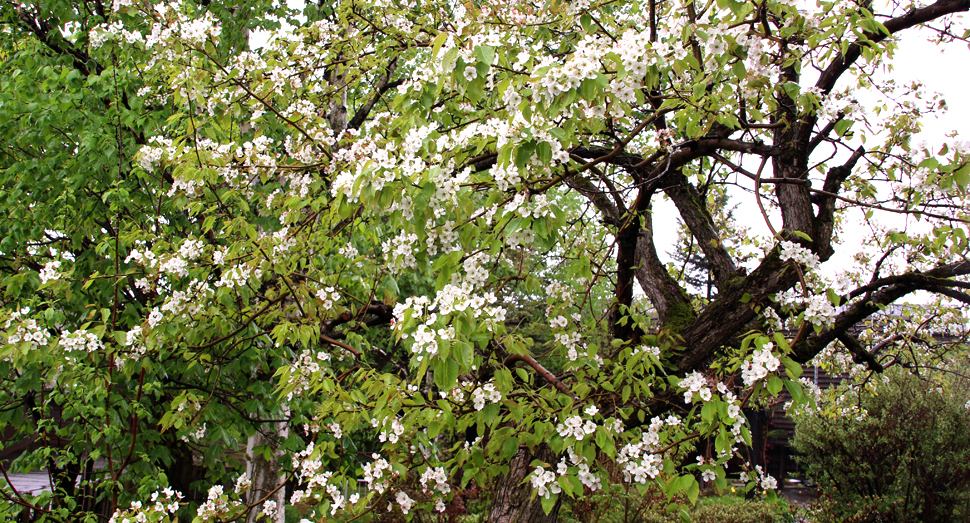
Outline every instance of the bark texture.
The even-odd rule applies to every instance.
[[[509,473],[504,477],[500,477],[495,483],[494,495],[488,518],[488,523],[553,523],[557,520],[562,498],[561,496],[550,513],[546,515],[541,506],[541,498],[530,499],[533,489],[529,482],[523,483],[532,470],[530,464],[535,458],[550,463],[556,461],[556,456],[548,446],[542,445],[533,452],[526,449],[520,449],[509,463]]]
[[[252,483],[248,503],[251,504],[259,500],[274,501],[278,509],[272,519],[262,514],[262,505],[256,507],[248,514],[247,523],[285,523],[285,514],[283,508],[286,504],[284,484],[286,480],[286,476],[281,469],[279,459],[282,455],[279,449],[281,443],[288,435],[288,428],[285,422],[270,425],[268,432],[262,432],[258,431],[248,439],[247,450],[247,463],[246,472]],[[258,452],[259,447],[268,446],[272,449],[271,460],[266,460],[262,452]]]

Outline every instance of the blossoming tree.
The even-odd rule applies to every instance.
[[[120,1],[112,4],[4,6],[2,100],[2,191],[5,213],[0,259],[4,285],[0,425],[38,438],[14,467],[47,467],[56,489],[39,499],[4,493],[6,510],[28,509],[52,519],[166,520],[178,511],[202,521],[264,517],[281,522],[285,504],[308,507],[311,521],[341,515],[443,513],[470,484],[491,488],[490,522],[554,520],[561,502],[615,480],[653,486],[695,502],[702,481],[724,490],[726,462],[752,441],[741,408],[785,390],[804,403],[799,364],[817,358],[859,362],[866,373],[934,354],[933,332],[960,334],[967,324],[955,302],[970,303],[966,194],[970,170],[968,142],[955,141],[933,149],[911,143],[922,115],[935,109],[913,86],[873,85],[873,71],[890,63],[899,33],[928,24],[940,42],[966,37],[955,14],[970,9],[968,0],[942,0],[928,5],[765,1],[481,2],[351,0],[308,6],[300,18],[278,5]],[[716,297],[694,298],[659,257],[653,231],[675,222],[652,212],[662,199],[671,201],[711,268]],[[708,190],[713,185],[737,186],[734,197],[768,226],[764,237],[741,238],[712,219]],[[849,330],[918,290],[935,297],[880,332]],[[871,228],[864,245],[843,245],[837,235],[855,218]],[[845,249],[856,262],[831,279],[819,267]],[[745,475],[751,489],[774,489],[775,479],[754,468]],[[243,36],[251,29],[270,31],[270,44],[250,51]],[[878,88],[890,99],[864,107],[857,93]],[[702,439],[713,441],[713,454],[681,462]]]

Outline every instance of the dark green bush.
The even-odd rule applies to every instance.
[[[817,511],[819,521],[886,521],[900,523],[966,521],[968,517],[970,466],[970,412],[967,407],[968,383],[941,375],[925,375],[918,377],[895,369],[877,377],[865,387],[842,388],[831,391],[820,403],[817,411],[804,411],[796,415],[795,447],[802,455],[800,459],[823,493],[823,503]]]

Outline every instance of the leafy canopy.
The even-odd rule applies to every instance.
[[[231,453],[260,433],[278,439],[255,450],[298,484],[290,503],[311,502],[314,518],[379,510],[442,512],[468,484],[514,486],[495,491],[491,518],[513,510],[508,491],[522,488],[553,518],[561,501],[619,478],[696,500],[703,480],[725,489],[727,461],[752,442],[741,409],[785,390],[804,403],[799,364],[820,356],[866,372],[940,356],[934,333],[963,336],[967,321],[955,302],[968,303],[967,204],[970,144],[955,139],[938,150],[911,143],[922,116],[936,107],[907,86],[872,86],[871,71],[890,63],[898,34],[922,24],[935,24],[940,41],[966,37],[957,14],[970,9],[970,0],[878,7],[851,2],[695,1],[413,3],[354,0],[307,6],[300,18],[280,6],[126,2],[4,6],[0,194],[8,219],[0,223],[4,334],[0,357],[0,426],[42,436],[43,445],[14,462],[20,470],[46,466],[58,482],[50,500],[7,497],[8,508],[28,506],[54,520],[114,514],[234,519],[252,510],[282,514],[275,492],[240,477]],[[670,198],[706,261],[716,293],[702,301],[659,259],[653,232],[674,222],[651,211],[661,198]],[[710,190],[736,184],[741,209],[759,211],[773,234],[746,239],[718,216]],[[839,244],[838,236],[856,208],[872,231],[862,246]],[[920,289],[937,299],[886,321],[885,308]],[[856,253],[856,264],[827,279],[818,268],[839,249]],[[863,108],[856,93],[871,86],[886,89],[888,101]],[[775,479],[751,468],[748,487],[772,490]],[[715,451],[696,463],[683,459],[706,437]],[[270,31],[270,44],[249,50],[248,31]],[[881,329],[861,333],[852,327],[874,318]],[[95,481],[89,472],[100,459],[107,464]]]

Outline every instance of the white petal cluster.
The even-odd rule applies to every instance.
[[[754,351],[753,355],[742,364],[741,368],[742,372],[742,376],[745,386],[750,386],[764,378],[771,372],[777,370],[780,364],[780,360],[772,354],[771,349],[774,345],[769,343],[763,349]]]
[[[818,256],[807,249],[799,245],[789,241],[782,241],[780,244],[780,256],[782,260],[795,262],[809,270],[813,270],[818,268],[820,262]]]
[[[544,498],[549,499],[551,495],[560,493],[562,489],[556,480],[556,475],[554,471],[546,470],[540,466],[534,470],[530,481],[534,489],[536,489],[538,495]]]
[[[395,274],[401,274],[401,271],[416,267],[415,248],[418,238],[416,234],[402,231],[397,236],[382,243],[382,250],[385,258],[389,266]]]
[[[238,510],[242,505],[239,501],[230,499],[224,492],[222,485],[215,485],[209,489],[206,502],[199,506],[197,513],[197,517],[202,521],[217,521],[221,519],[221,516],[228,512]]]
[[[82,329],[74,332],[73,333],[67,330],[64,331],[60,339],[60,345],[67,350],[72,351],[79,351],[96,352],[104,348],[101,341],[95,334],[86,331]]]
[[[436,490],[442,495],[447,495],[452,490],[446,473],[444,467],[429,467],[421,474],[420,481],[423,492],[428,492],[429,485],[433,480],[434,484],[430,488]]]
[[[833,325],[838,312],[826,296],[822,295],[814,295],[807,298],[807,305],[805,309],[805,319],[814,325],[827,328]]]
[[[694,371],[678,384],[681,389],[685,389],[684,394],[684,402],[691,403],[695,394],[698,394],[703,401],[709,401],[712,397],[712,393],[710,389],[707,385],[707,380],[699,372]]]
[[[666,426],[677,426],[682,423],[680,419],[670,415],[667,420],[655,416],[651,421],[649,428],[643,434],[640,441],[622,446],[616,461],[622,468],[624,480],[645,484],[660,474],[663,460],[663,454],[659,453],[661,438],[661,431]]]
[[[363,465],[364,481],[369,487],[379,493],[383,493],[387,488],[389,484],[389,477],[391,474],[391,465],[378,454],[372,454],[373,462]]]
[[[168,515],[173,515],[179,510],[179,502],[183,497],[181,493],[167,487],[160,491],[155,492],[150,496],[151,503],[145,507],[141,501],[133,501],[127,510],[117,509],[109,520],[109,523],[137,523],[160,520]]]
[[[15,327],[11,333],[7,336],[6,343],[15,344],[26,342],[30,344],[30,348],[34,350],[49,343],[50,335],[48,331],[40,326],[34,319],[20,319],[24,316],[29,313],[29,308],[24,308],[19,311],[12,312],[5,324],[4,328],[9,329],[13,326]]]
[[[312,386],[316,380],[314,375],[318,373],[326,367],[326,363],[331,360],[331,355],[323,351],[303,351],[290,366],[290,373],[286,383],[294,388],[287,394],[287,399],[290,400],[294,397],[298,397]]]
[[[408,514],[414,502],[404,491],[397,491],[395,495],[395,500],[401,508],[403,514]]]
[[[334,287],[330,286],[316,292],[316,296],[322,301],[321,307],[325,310],[331,310],[333,306],[340,298],[340,294],[336,291]]]
[[[487,402],[488,403],[499,403],[502,399],[502,393],[495,387],[494,383],[486,383],[475,389],[472,394],[472,399],[475,409],[479,411],[483,410]]]
[[[262,269],[239,265],[223,271],[220,280],[216,284],[217,287],[233,288],[245,285],[250,280],[259,280],[262,275]]]
[[[581,441],[587,436],[595,433],[597,426],[595,422],[591,420],[584,421],[582,417],[577,415],[568,417],[561,423],[557,425],[556,430],[563,438],[573,437],[577,441]]]
[[[59,270],[61,263],[62,262],[54,260],[45,264],[44,268],[38,273],[42,284],[46,284],[50,281],[54,281],[60,279],[62,275]]]
[[[378,439],[382,442],[398,443],[400,437],[404,434],[405,428],[398,418],[394,418],[391,422],[389,429],[381,432]]]

